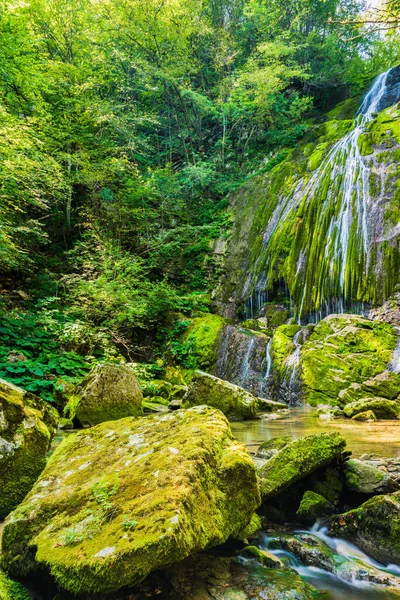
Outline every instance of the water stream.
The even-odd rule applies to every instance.
[[[275,531],[261,531],[257,544],[258,548],[269,550],[285,564],[298,572],[303,579],[318,589],[326,592],[326,600],[392,600],[400,598],[400,565],[382,565],[372,559],[355,546],[345,540],[327,536],[327,529],[317,524],[309,530]],[[356,458],[364,454],[373,454],[378,457],[400,457],[400,421],[382,421],[371,423],[359,423],[340,418],[329,421],[322,420],[318,417],[316,409],[304,408],[293,409],[288,413],[282,414],[280,419],[260,419],[256,421],[238,422],[230,424],[236,438],[246,443],[250,451],[254,452],[262,441],[285,435],[296,439],[303,436],[324,431],[338,430],[346,438],[348,447]],[[314,538],[331,556],[338,569],[334,571],[304,563],[295,555],[286,549],[278,548],[274,541],[281,536],[289,536],[304,539]],[[393,576],[395,583],[398,579],[399,590],[368,581],[366,569],[376,570],[381,576]]]
[[[241,297],[250,299],[245,303],[245,315],[255,316],[271,285],[275,287],[274,270],[279,236],[284,236],[288,221],[293,220],[300,206],[303,212],[297,235],[302,238],[302,222],[306,228],[308,215],[315,215],[314,229],[320,232],[318,241],[303,235],[303,241],[298,244],[292,261],[294,271],[290,274],[295,316],[305,322],[314,322],[333,312],[361,312],[365,310],[364,303],[354,304],[355,286],[365,284],[370,275],[376,277],[381,271],[382,257],[378,242],[384,238],[384,227],[385,184],[390,173],[379,161],[373,152],[365,154],[361,152],[362,138],[379,110],[386,106],[388,71],[378,76],[367,93],[357,113],[354,128],[332,145],[305,185],[302,181],[287,195],[281,196],[263,232],[263,249],[248,275]]]

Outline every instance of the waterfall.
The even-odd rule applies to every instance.
[[[385,239],[384,224],[384,212],[386,184],[392,175],[389,168],[377,157],[372,149],[362,153],[361,148],[370,124],[380,109],[387,105],[389,71],[377,77],[361,104],[354,122],[354,127],[333,144],[328,151],[322,150],[318,165],[313,171],[308,181],[301,179],[294,184],[289,192],[280,196],[272,211],[262,235],[263,248],[249,272],[241,296],[249,298],[246,308],[246,314],[253,316],[259,307],[259,303],[276,282],[276,272],[283,253],[288,254],[287,241],[294,232],[287,261],[286,275],[294,305],[294,309],[298,322],[316,322],[330,313],[362,312],[366,309],[361,297],[371,300],[368,285],[378,280],[384,259],[378,243]]]
[[[271,372],[272,361],[270,351],[272,338],[267,341],[266,336],[248,331],[232,325],[225,325],[220,341],[214,373],[218,377],[240,386],[257,396],[266,396]]]
[[[392,358],[389,364],[389,370],[397,374],[400,373],[400,328],[396,328],[399,336],[395,350],[394,350]]]
[[[265,381],[268,381],[271,374],[272,364],[271,349],[273,337],[271,336],[267,344],[266,349],[266,370],[264,378]]]

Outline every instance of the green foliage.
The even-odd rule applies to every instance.
[[[62,312],[42,308],[33,312],[15,313],[10,314],[0,313],[0,377],[38,395],[47,400],[52,401],[52,393],[55,388],[58,377],[75,383],[85,376],[94,357],[84,357],[62,345],[61,340],[66,341],[66,317]]]
[[[19,3],[0,0],[0,273],[19,277],[35,299],[59,293],[68,315],[60,339],[61,347],[81,355],[100,350],[109,358],[122,353],[128,358],[149,357],[151,342],[164,325],[169,310],[187,310],[188,295],[212,286],[218,270],[209,255],[214,238],[226,234],[230,225],[227,196],[251,175],[274,168],[305,132],[312,111],[331,107],[340,94],[358,91],[385,61],[395,60],[396,50],[384,53],[378,41],[378,59],[367,61],[372,43],[364,38],[346,43],[329,21],[332,17],[357,16],[358,7],[351,0],[285,1],[234,0],[221,6],[212,0],[131,1],[101,0],[94,5],[81,0]],[[182,345],[174,352],[189,364],[190,349]],[[31,372],[33,382],[41,377],[41,390],[51,387],[41,375]],[[26,375],[39,365],[25,365]]]

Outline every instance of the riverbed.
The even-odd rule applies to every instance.
[[[256,420],[231,423],[231,427],[235,437],[246,444],[250,452],[254,453],[263,441],[282,436],[291,436],[293,440],[304,436],[327,431],[339,431],[347,441],[347,448],[356,458],[366,454],[388,458],[400,457],[400,421],[380,421],[368,423],[362,423],[343,418],[321,419],[318,415],[316,409],[302,407],[292,409],[288,412],[266,415]],[[400,591],[377,586],[366,581],[352,580],[348,581],[339,576],[319,568],[302,565],[296,557],[281,551],[274,551],[275,554],[298,572],[302,578],[319,589],[326,592],[329,600],[390,600],[400,597]],[[314,527],[312,533],[328,545],[336,556],[348,559],[351,563],[360,560],[399,577],[400,586],[400,567],[393,565],[387,567],[375,562],[354,546],[340,539],[329,538],[321,528]],[[268,548],[268,534],[264,531],[258,544],[260,548]]]
[[[373,454],[379,457],[400,457],[400,420],[381,420],[374,422],[359,422],[344,418],[335,418],[328,420],[319,418],[316,409],[304,407],[291,409],[287,412],[265,415],[258,420],[235,422],[230,424],[235,437],[246,444],[250,452],[255,452],[260,443],[273,438],[290,435],[293,440],[304,436],[327,431],[339,431],[347,441],[347,449],[351,451],[356,458],[366,454]]]

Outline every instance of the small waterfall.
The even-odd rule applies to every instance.
[[[301,328],[293,337],[294,350],[285,360],[286,373],[285,374],[285,380],[283,384],[285,400],[291,406],[300,404],[301,397],[300,399],[301,390],[300,379],[298,369],[300,362],[302,344],[300,340],[302,333]]]
[[[255,342],[255,338],[250,336],[246,352],[243,358],[241,371],[240,374],[240,386],[246,388],[249,382],[250,368],[250,358],[254,348]]]
[[[271,374],[272,366],[271,348],[272,344],[272,336],[271,336],[266,347],[266,370],[264,378],[264,380],[268,381]]]
[[[226,325],[223,330],[218,351],[214,374],[218,377],[240,386],[257,396],[266,396],[271,372],[272,362],[270,353],[271,339],[267,342],[266,336],[254,333],[233,325]]]
[[[400,328],[396,328],[399,336],[395,350],[393,351],[393,355],[391,361],[390,361],[388,369],[394,373],[399,374],[400,372]]]

